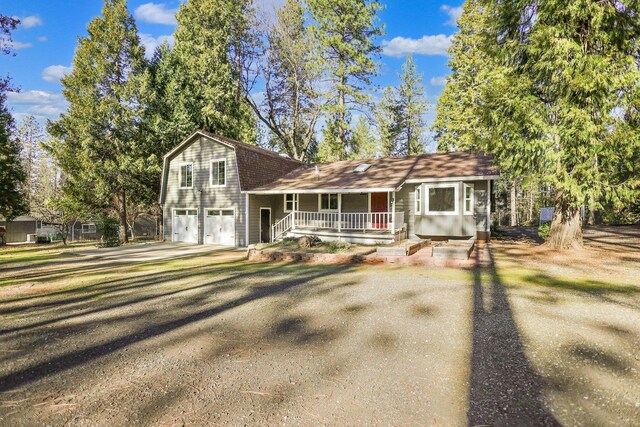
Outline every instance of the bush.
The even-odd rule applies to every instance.
[[[545,242],[548,238],[550,233],[551,224],[550,222],[546,222],[544,223],[538,227],[538,236],[545,240]]]
[[[349,242],[337,240],[336,241],[332,241],[327,244],[328,250],[332,253],[339,252],[344,250],[348,250],[351,246]]]
[[[96,229],[102,234],[101,241],[99,246],[104,247],[115,247],[120,245],[119,234],[119,228],[120,222],[118,219],[108,216],[104,215],[100,215],[97,219],[96,224]]]

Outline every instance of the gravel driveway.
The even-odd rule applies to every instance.
[[[73,264],[75,272],[52,268],[35,269],[7,287],[0,284],[0,425],[9,425],[359,425],[633,425],[640,417],[639,355],[640,320],[638,292],[592,295],[556,287],[523,288],[506,282],[495,269],[445,269],[252,264],[233,259],[238,253],[222,251],[178,260],[109,265]]]

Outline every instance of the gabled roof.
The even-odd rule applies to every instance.
[[[331,163],[304,165],[277,179],[270,183],[254,188],[251,193],[276,193],[288,191],[302,192],[337,191],[394,191],[407,182],[433,181],[491,179],[498,177],[498,170],[492,163],[492,157],[483,153],[460,152],[414,155],[412,156],[340,161]],[[354,171],[358,166],[365,163],[372,166],[361,172]]]
[[[272,182],[302,165],[299,161],[282,156],[275,152],[201,130],[197,130],[164,156],[160,198],[160,202],[163,203],[166,191],[166,184],[168,176],[168,166],[171,159],[181,152],[199,136],[204,136],[212,140],[233,148],[236,154],[236,159],[241,191],[247,191]]]

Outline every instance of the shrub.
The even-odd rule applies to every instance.
[[[119,229],[120,221],[116,218],[104,215],[100,215],[97,219],[96,224],[96,229],[102,234],[101,241],[99,246],[104,247],[115,247],[120,245],[119,234]]]
[[[333,253],[338,252],[345,250],[347,250],[352,246],[349,242],[338,240],[334,241],[332,241],[327,244],[327,249],[328,247],[329,252]]]
[[[538,227],[538,236],[545,240],[545,242],[548,238],[550,233],[551,223],[549,222],[545,222]]]

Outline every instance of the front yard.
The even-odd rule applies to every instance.
[[[634,240],[613,240],[595,236],[584,250],[572,255],[548,253],[535,246],[515,242],[496,242],[491,246],[496,268],[455,269],[416,267],[289,265],[247,263],[238,252],[218,252],[179,259],[127,263],[85,259],[60,249],[60,254],[4,250],[0,254],[0,425],[221,425],[461,425],[496,424],[519,425],[634,425],[640,417],[640,284],[640,248]],[[637,229],[620,229],[620,233],[640,235]]]

